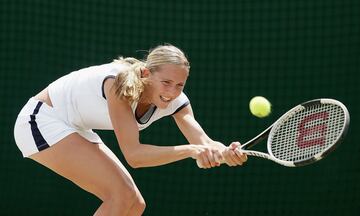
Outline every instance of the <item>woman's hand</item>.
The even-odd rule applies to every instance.
[[[192,149],[193,153],[192,154],[192,158],[196,160],[198,166],[205,169],[220,166],[223,159],[221,152],[217,147],[206,145],[190,145]]]
[[[241,165],[245,162],[247,161],[247,156],[246,154],[241,152],[238,148],[238,147],[242,145],[238,142],[233,142],[222,152],[223,160],[228,166],[236,166]]]

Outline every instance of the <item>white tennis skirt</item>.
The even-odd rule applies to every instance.
[[[55,144],[67,136],[73,133],[77,133],[92,143],[103,143],[100,137],[96,133],[91,130],[84,130],[76,128],[73,126],[66,120],[67,116],[66,110],[62,110],[54,108],[41,101],[32,98],[31,97],[20,112],[17,118],[14,129],[14,136],[17,145],[25,158],[33,154],[46,149]]]

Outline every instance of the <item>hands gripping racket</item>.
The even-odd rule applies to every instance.
[[[238,148],[248,155],[264,158],[285,166],[292,167],[297,167],[313,163],[320,160],[332,151],[344,138],[348,129],[350,121],[350,117],[347,108],[341,102],[331,99],[316,99],[301,104],[293,108],[283,115],[271,126],[257,136]],[[250,150],[247,150],[264,139],[267,138],[267,145],[268,153]]]

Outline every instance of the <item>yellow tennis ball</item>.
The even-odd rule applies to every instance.
[[[262,118],[268,116],[271,112],[271,103],[264,97],[260,96],[256,96],[251,99],[249,104],[249,108],[252,114],[257,117]]]

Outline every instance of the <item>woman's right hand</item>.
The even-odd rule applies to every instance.
[[[200,168],[204,168],[205,169],[220,166],[221,164],[222,158],[223,160],[222,153],[216,147],[205,145],[199,144],[201,145],[195,145],[193,144],[189,146],[192,150],[192,152],[191,157],[196,160],[197,163]]]

